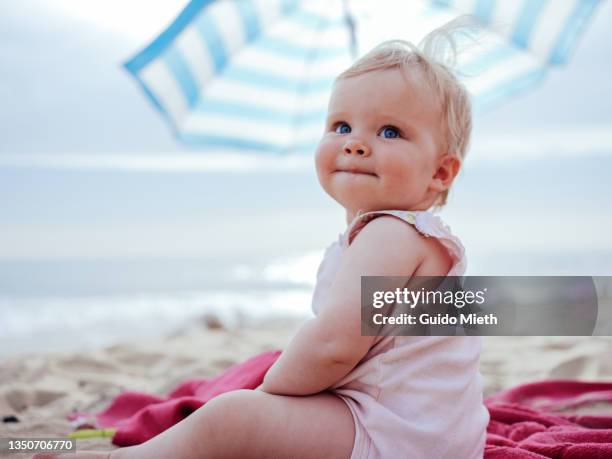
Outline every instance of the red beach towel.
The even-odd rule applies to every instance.
[[[612,458],[612,383],[586,382],[567,380],[549,380],[517,386],[489,397],[485,401],[491,417],[487,430],[487,439],[484,457],[488,459],[538,459],[553,458],[557,459]],[[559,410],[566,410],[590,404],[595,402],[603,402],[610,403],[609,415],[604,416],[569,414],[561,414]]]
[[[612,458],[612,409],[609,416],[562,414],[555,411],[597,402],[612,402],[612,383],[585,382],[565,380],[549,380],[517,386],[489,397],[485,401],[491,417],[487,430],[487,438],[484,457],[488,459],[584,459]],[[128,446],[142,443],[162,432],[183,419],[217,395],[237,389],[253,389],[260,385],[266,372],[279,356],[280,350],[261,354],[231,367],[216,377],[209,380],[187,380],[179,385],[165,397],[130,391],[119,394],[107,409],[95,415],[96,427],[117,429],[111,441],[117,446]],[[73,413],[68,418],[74,420],[88,413]]]
[[[215,396],[238,389],[254,389],[262,383],[266,372],[280,355],[281,351],[271,351],[256,356],[229,368],[219,375],[209,380],[187,380],[180,384],[165,397],[133,391],[126,391],[117,396],[105,410],[93,416],[96,422],[95,428],[116,428],[112,441],[117,446],[129,446],[142,443],[164,431],[185,418]],[[73,421],[83,417],[92,416],[87,413],[75,412],[67,417]]]

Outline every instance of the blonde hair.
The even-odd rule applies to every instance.
[[[472,127],[472,112],[470,98],[466,88],[453,73],[458,52],[457,43],[453,35],[456,31],[469,32],[475,28],[476,22],[472,16],[463,15],[428,33],[417,46],[405,40],[392,40],[381,43],[354,63],[337,77],[337,80],[348,78],[374,71],[397,68],[409,74],[411,70],[417,70],[433,91],[439,102],[443,132],[444,152],[456,155],[462,163],[468,150]],[[445,190],[436,197],[433,205],[439,208],[446,204],[449,190]]]

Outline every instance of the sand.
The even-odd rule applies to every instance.
[[[42,353],[11,357],[0,363],[0,416],[14,415],[19,419],[19,423],[0,423],[0,438],[33,436],[64,437],[74,429],[65,416],[72,411],[96,412],[105,408],[115,396],[124,390],[135,390],[164,395],[184,379],[211,377],[224,369],[257,353],[284,347],[300,324],[295,321],[278,321],[261,326],[235,331],[199,325],[177,331],[166,337],[134,344],[117,344],[80,355],[76,353]],[[485,383],[485,395],[525,382],[553,378],[612,381],[612,338],[597,337],[484,337],[481,370]],[[116,448],[108,438],[78,440],[78,450],[107,450]],[[612,406],[598,406],[591,409],[612,414]],[[11,454],[11,458],[30,457],[26,455]]]

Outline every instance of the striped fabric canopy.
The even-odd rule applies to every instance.
[[[480,33],[478,45],[467,48],[458,59],[459,74],[471,93],[476,111],[487,109],[540,81],[552,65],[564,64],[600,0],[355,0],[345,3],[341,0],[192,0],[166,30],[125,65],[182,142],[205,149],[286,153],[312,152],[322,132],[326,106],[334,77],[348,66],[355,57],[361,55],[383,40],[399,38],[417,43],[427,33],[461,13],[474,14],[486,28]]]

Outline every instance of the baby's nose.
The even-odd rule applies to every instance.
[[[369,156],[371,152],[369,147],[365,143],[358,140],[348,140],[344,147],[344,152],[347,154],[353,154],[361,156]]]

